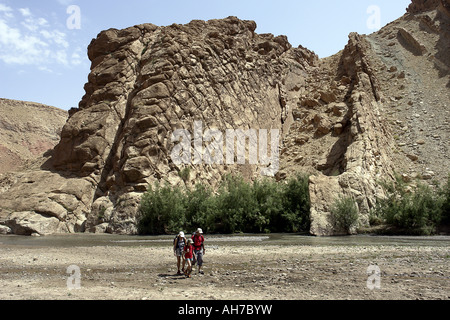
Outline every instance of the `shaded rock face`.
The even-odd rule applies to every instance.
[[[172,134],[181,129],[191,133],[192,160],[202,158],[207,152],[207,142],[197,148],[194,136],[195,123],[200,123],[203,131],[213,128],[224,134],[227,129],[276,129],[280,131],[279,169],[275,177],[279,182],[298,172],[310,173],[311,233],[319,236],[341,234],[335,226],[331,206],[339,196],[352,196],[360,211],[360,225],[369,225],[369,213],[382,193],[378,181],[393,178],[394,171],[400,172],[406,180],[419,176],[442,180],[446,178],[449,158],[449,100],[448,18],[443,1],[413,1],[408,14],[368,37],[351,33],[347,46],[336,55],[322,59],[303,47],[292,48],[285,37],[255,33],[256,23],[231,17],[222,20],[194,21],[188,24],[163,27],[146,24],[122,30],[111,29],[100,33],[87,50],[93,65],[78,109],[72,110],[53,154],[38,170],[0,177],[0,232],[21,234],[65,232],[86,232],[135,233],[139,201],[149,184],[160,181],[173,185],[192,184],[201,181],[216,187],[225,173],[239,173],[247,179],[257,179],[268,164],[257,163],[235,164],[177,163],[170,157],[178,141],[172,139]],[[181,178],[178,172],[190,167],[190,177]],[[246,146],[247,155],[256,141]]]

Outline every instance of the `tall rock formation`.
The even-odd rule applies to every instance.
[[[188,24],[163,27],[147,24],[120,30],[111,29],[100,33],[89,45],[88,54],[92,64],[85,94],[77,110],[72,110],[53,154],[38,170],[17,173],[14,178],[4,181],[0,194],[0,231],[20,234],[66,232],[92,232],[135,233],[139,201],[149,184],[159,180],[174,185],[204,181],[215,187],[225,173],[239,173],[248,179],[256,178],[273,163],[221,164],[207,162],[180,164],[170,156],[178,142],[171,135],[181,129],[190,134],[191,160],[202,159],[208,154],[207,141],[199,147],[195,140],[195,124],[201,124],[201,134],[211,128],[224,135],[228,130],[275,129],[280,131],[280,168],[274,178],[282,180],[298,171],[310,173],[311,217],[311,233],[315,235],[333,235],[342,232],[335,227],[330,207],[339,196],[351,196],[359,206],[361,226],[369,224],[369,213],[381,192],[378,180],[392,178],[394,171],[401,172],[406,180],[419,176],[441,179],[447,175],[449,153],[448,148],[449,116],[448,1],[416,1],[412,2],[406,15],[369,36],[352,33],[344,50],[331,57],[320,59],[312,52],[302,47],[293,48],[284,36],[255,33],[256,23],[231,17],[222,20],[194,21]],[[178,173],[186,167],[190,167],[190,177],[183,180]],[[252,147],[259,142],[254,137],[246,147],[247,161]]]
[[[226,130],[276,129],[283,133],[292,121],[288,106],[299,98],[298,86],[303,85],[309,66],[317,62],[317,55],[303,48],[291,48],[286,37],[255,33],[256,23],[230,17],[222,20],[194,21],[188,24],[159,27],[149,24],[132,27],[124,30],[109,30],[101,32],[87,50],[93,66],[85,87],[86,93],[77,110],[71,110],[70,117],[62,131],[61,139],[52,156],[43,167],[49,170],[37,173],[23,173],[23,179],[12,185],[9,190],[1,195],[4,204],[2,210],[3,223],[16,233],[50,232],[33,225],[51,225],[56,232],[101,231],[120,233],[136,233],[136,214],[140,197],[149,184],[162,180],[174,185],[184,183],[178,173],[186,166],[174,164],[170,156],[176,143],[171,138],[173,132],[181,128],[193,133],[195,120],[200,122],[204,130],[215,129],[225,134]],[[258,176],[268,164],[220,165],[203,163],[192,166],[190,181],[204,181],[216,186],[225,172],[239,172],[248,179]],[[28,183],[30,190],[25,199],[18,200],[12,195],[23,183]],[[22,222],[29,216],[37,217],[37,222],[31,226]],[[30,174],[47,178],[28,180]],[[200,151],[196,148],[196,152],[207,152],[205,143]],[[49,223],[41,223],[43,216]]]
[[[370,45],[364,37],[354,33],[349,36],[349,43],[342,52],[321,62],[316,73],[312,73],[307,91],[294,111],[297,120],[285,139],[285,150],[282,160],[282,173],[308,169],[311,174],[310,181],[311,211],[311,233],[318,235],[331,235],[341,232],[335,229],[331,208],[339,197],[350,196],[357,202],[360,212],[360,224],[368,225],[369,210],[375,206],[377,196],[381,195],[377,182],[382,179],[392,177],[394,168],[390,155],[394,140],[382,118],[382,93],[369,58]]]

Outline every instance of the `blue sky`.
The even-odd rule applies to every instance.
[[[301,45],[316,52],[321,58],[334,54],[345,47],[350,32],[369,34],[404,14],[411,0],[317,0],[313,1],[291,0],[219,0],[170,0],[164,1],[144,0],[110,1],[102,0],[0,0],[0,98],[4,98],[37,102],[54,106],[67,110],[76,107],[84,94],[83,88],[90,70],[90,63],[87,57],[87,47],[100,31],[111,28],[120,29],[143,23],[151,23],[162,26],[178,23],[187,23],[194,19],[206,20],[236,16],[242,19],[257,21],[257,33],[272,33],[276,35],[286,35],[293,46]]]

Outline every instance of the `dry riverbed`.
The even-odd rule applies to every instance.
[[[176,275],[176,264],[169,242],[141,243],[126,245],[112,242],[107,245],[84,246],[77,243],[73,246],[56,247],[3,243],[0,237],[0,299],[112,300],[183,300],[187,299],[224,300],[279,300],[340,299],[450,299],[450,251],[448,245],[382,244],[353,245],[339,244],[280,244],[260,241],[253,244],[237,241],[211,241],[207,247],[205,258],[204,275],[194,274],[190,280]],[[68,267],[73,265],[79,267],[79,284],[75,281],[77,273],[67,274]],[[375,274],[368,274],[369,266],[377,266],[381,272],[378,283]],[[78,284],[80,289],[70,288]]]

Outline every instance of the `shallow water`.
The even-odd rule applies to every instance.
[[[285,246],[296,245],[319,246],[375,246],[386,245],[429,246],[450,247],[450,236],[437,236],[425,237],[403,236],[377,236],[363,235],[340,237],[315,237],[303,235],[291,234],[238,234],[236,235],[205,235],[207,245],[222,245],[226,244],[231,246],[244,245],[252,246],[267,245],[278,245]],[[71,234],[69,235],[56,235],[37,237],[31,237],[10,235],[6,236],[0,236],[0,245],[13,246],[38,247],[82,247],[105,246],[127,246],[162,247],[171,245],[175,235],[167,236],[132,236],[101,234]]]

